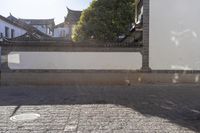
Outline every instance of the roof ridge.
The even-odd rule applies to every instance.
[[[11,24],[21,28],[25,30],[29,33],[37,33],[39,35],[46,37],[50,37],[50,36],[42,32],[33,26],[24,22],[23,21],[19,19],[11,20],[10,19],[5,17],[1,15],[0,14],[0,19],[2,19],[7,22]],[[13,15],[11,16],[15,18]]]
[[[19,18],[19,20],[54,20],[56,18],[46,19],[38,19],[40,18],[36,19],[27,19]]]
[[[64,22],[63,22],[61,23],[60,23],[54,26],[54,28],[63,27],[64,26]]]
[[[77,12],[82,12],[82,10],[73,10],[67,7],[66,7],[68,11]]]
[[[9,19],[10,18],[3,17],[5,16],[0,15],[0,19],[2,19],[8,23],[9,23],[23,29],[25,30],[27,29],[18,23]]]

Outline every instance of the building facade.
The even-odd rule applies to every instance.
[[[82,11],[78,11],[72,10],[68,8],[67,7],[68,12],[67,16],[65,18],[64,22],[55,26],[54,31],[54,37],[64,37],[70,40],[71,40],[71,37],[73,28],[77,23],[80,19]]]
[[[70,34],[69,36],[70,32],[70,28],[66,25],[65,25],[64,21],[63,23],[61,23],[55,26],[54,29],[54,37],[58,37],[70,39]]]
[[[12,21],[11,21],[8,19],[0,15],[0,38],[14,38],[22,35],[26,33],[27,32],[26,29],[16,23],[15,23]]]
[[[20,21],[25,22],[25,23],[30,25],[36,28],[40,31],[50,36],[53,36],[54,34],[54,28],[55,24],[54,19],[19,19]]]

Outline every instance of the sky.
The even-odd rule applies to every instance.
[[[4,16],[5,17],[9,16],[10,13],[17,18],[34,19],[47,19],[54,18],[56,24],[60,23],[64,21],[64,18],[67,14],[67,7],[74,10],[82,10],[87,8],[91,2],[93,0],[0,0],[0,15]]]

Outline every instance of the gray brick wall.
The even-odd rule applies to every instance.
[[[149,62],[149,0],[143,0],[144,13],[143,14],[143,52],[142,50],[143,58],[142,60],[143,64],[142,63],[143,67],[142,69],[145,71],[150,71]]]

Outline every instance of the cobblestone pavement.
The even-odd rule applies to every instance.
[[[25,133],[29,132],[40,133],[72,133],[136,133],[144,133],[142,132],[152,133],[156,132],[163,133],[173,133],[178,132],[182,133],[186,132],[200,132],[200,86],[196,85],[136,85],[138,86],[126,87],[78,87],[79,86],[73,87],[27,87],[0,87],[0,132],[15,133]],[[41,115],[38,119],[31,121],[12,122],[9,117],[23,113],[37,113]]]

